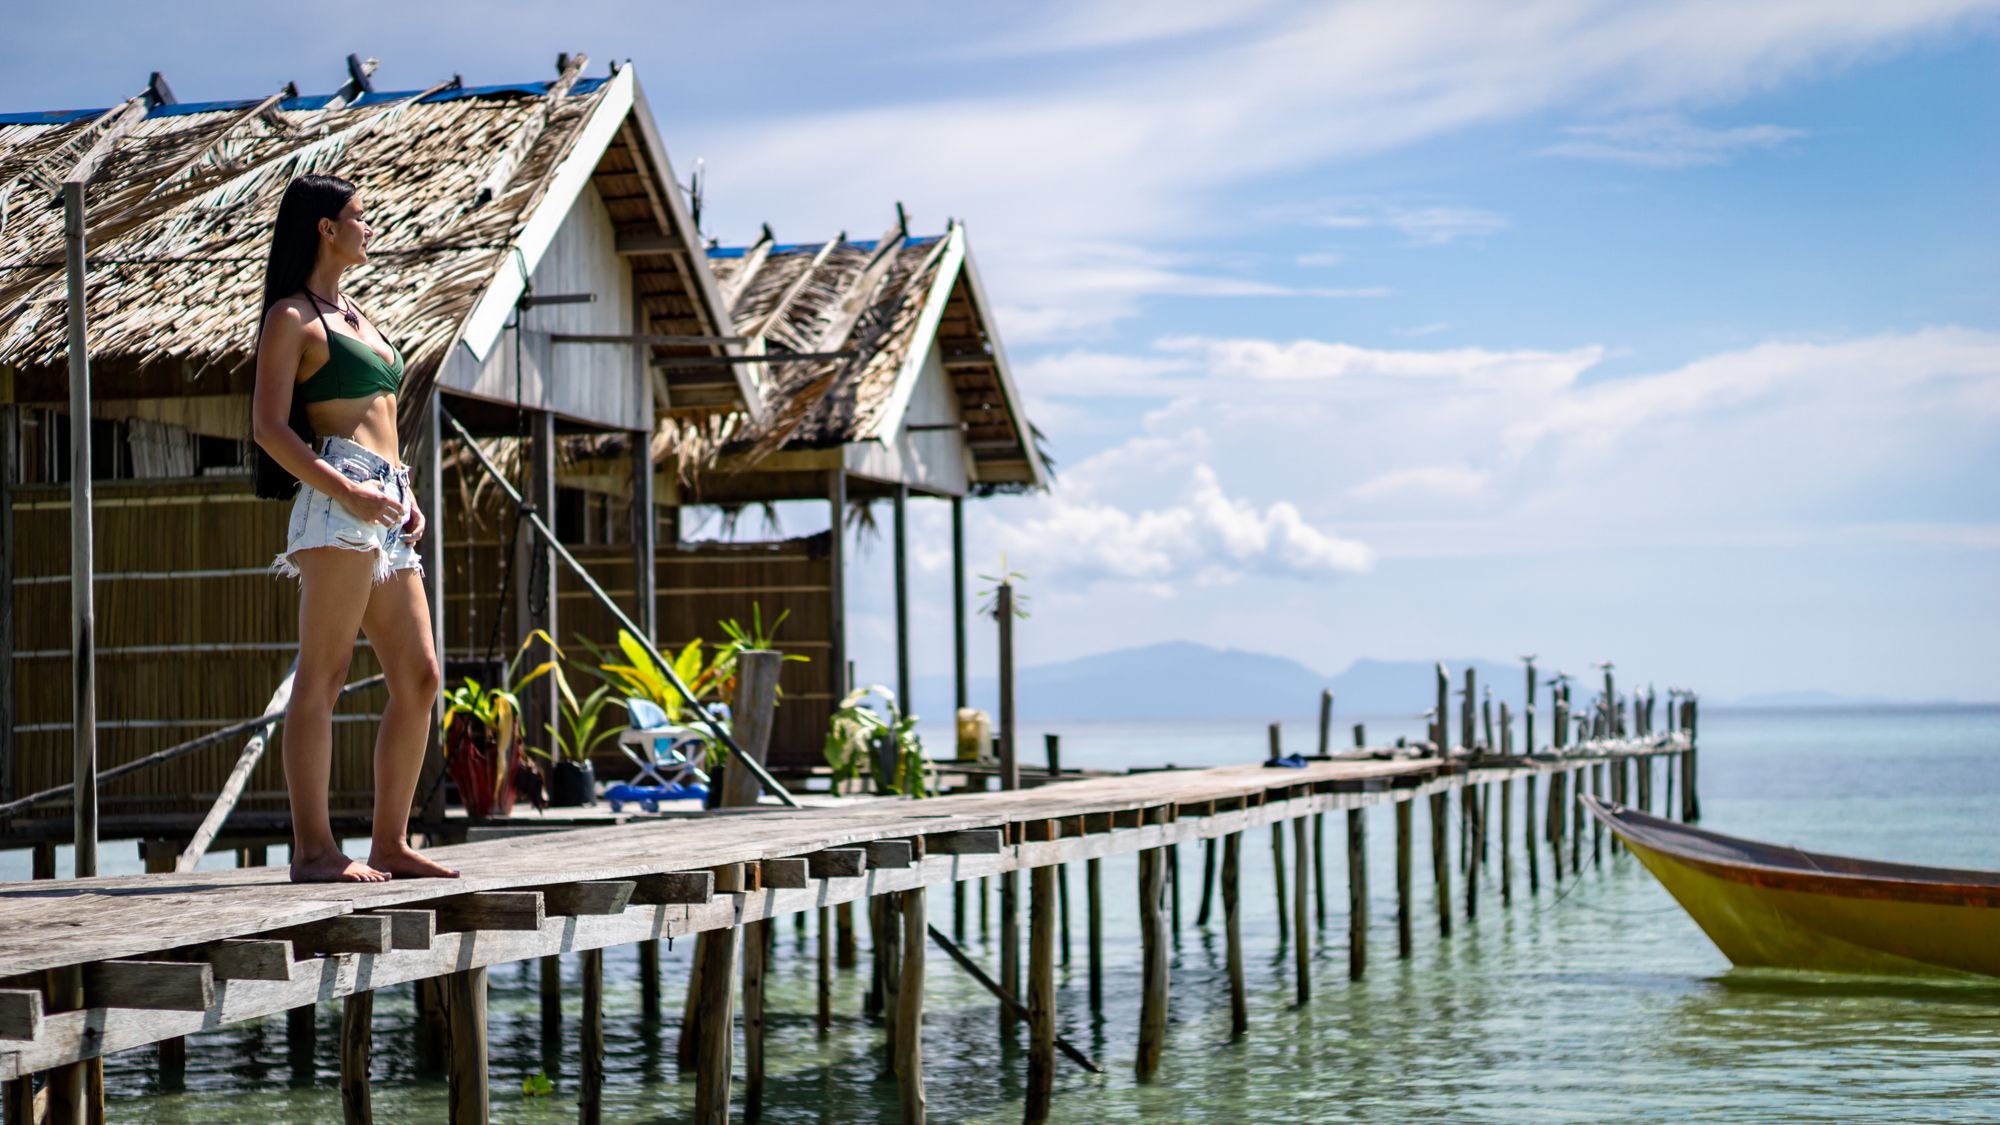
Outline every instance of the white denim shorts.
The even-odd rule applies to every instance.
[[[293,505],[285,551],[277,556],[271,567],[274,574],[299,578],[295,557],[300,551],[329,547],[375,553],[374,582],[380,583],[399,570],[413,569],[422,574],[420,559],[401,527],[361,521],[331,497],[301,483]],[[407,466],[394,466],[378,454],[346,438],[331,436],[319,439],[320,459],[354,482],[376,481],[391,500],[410,508],[412,493]]]

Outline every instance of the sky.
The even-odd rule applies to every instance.
[[[2000,700],[2000,208],[2000,4],[1959,0],[1292,4],[1277,0],[938,4],[236,4],[36,5],[11,14],[0,50],[0,105],[16,110],[112,104],[163,70],[181,100],[254,97],[293,79],[309,93],[338,85],[347,51],[379,57],[378,89],[549,77],[559,50],[633,61],[682,179],[702,161],[705,231],[735,245],[769,222],[782,242],[877,234],[902,201],[922,232],[965,221],[1010,363],[1058,467],[1052,492],[969,504],[971,569],[1020,571],[1031,603],[1017,642],[1027,664],[1176,639],[1290,656],[1331,675],[1355,659],[1508,658],[1527,651],[1572,672],[1609,657],[1627,674],[1724,698],[1801,689],[1904,699]],[[941,501],[912,505],[914,661],[924,673],[950,667],[949,518]],[[867,540],[852,579],[851,644],[865,680],[894,673],[888,548]],[[975,668],[991,666],[992,623],[973,625]],[[786,512],[786,532],[824,528],[823,512]]]

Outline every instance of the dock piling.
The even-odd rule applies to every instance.
[[[1100,858],[1089,858],[1086,862],[1088,1000],[1092,1014],[1102,1015],[1103,954],[1102,882]]]
[[[1044,866],[1033,868],[1030,877],[1030,936],[1028,1001],[1030,1030],[1025,1120],[1033,1124],[1049,1120],[1054,1077],[1055,1053],[1055,986],[1054,959],[1055,921],[1054,868]]]
[[[1367,828],[1365,809],[1348,809],[1347,816],[1349,947],[1349,975],[1351,980],[1362,980],[1366,965],[1366,941],[1368,921]]]
[[[374,991],[359,991],[344,998],[341,1029],[339,1086],[345,1125],[371,1125],[373,1118],[370,1098],[369,1067],[371,1047]]]
[[[640,1012],[642,1023],[655,1024],[659,1021],[661,1012],[661,977],[660,942],[656,939],[639,942],[637,951],[640,992]]]
[[[1465,892],[1465,914],[1468,921],[1477,918],[1481,855],[1480,839],[1484,830],[1478,826],[1481,816],[1479,790],[1484,787],[1468,782],[1461,790],[1461,839],[1464,843],[1466,881]]]
[[[1312,817],[1312,865],[1315,914],[1315,926],[1323,930],[1327,921],[1324,849],[1324,813],[1315,813]]]
[[[1211,912],[1213,886],[1216,875],[1217,843],[1216,838],[1210,837],[1204,841],[1204,853],[1201,897],[1195,924],[1199,928],[1204,928],[1208,925]]]
[[[1232,1037],[1245,1034],[1248,1026],[1240,916],[1240,896],[1239,875],[1242,832],[1231,832],[1223,838],[1223,855],[1221,867],[1221,895],[1223,907],[1226,949],[1226,961],[1229,986]]]
[[[1523,779],[1523,848],[1528,878],[1529,894],[1535,895],[1539,894],[1539,878],[1538,855],[1540,843],[1536,834],[1537,775],[1531,773]]]
[[[742,954],[742,1022],[745,1053],[745,1084],[743,1096],[743,1118],[747,1125],[753,1125],[760,1120],[765,1086],[765,1037],[764,1000],[769,919],[745,924]]]
[[[927,893],[922,887],[900,893],[898,914],[902,922],[900,975],[897,990],[898,1000],[896,1045],[902,1125],[923,1125],[926,1119],[926,1099],[922,1061],[922,1035],[926,940],[929,927],[927,915]]]
[[[1166,1034],[1169,982],[1167,921],[1162,908],[1165,878],[1165,859],[1161,848],[1151,848],[1140,852],[1140,924],[1142,943],[1142,997],[1137,1057],[1135,1069],[1140,1080],[1150,1080],[1159,1069]]]
[[[1435,893],[1440,935],[1448,938],[1451,934],[1450,860],[1449,847],[1449,796],[1441,792],[1430,796],[1431,826]]]
[[[1289,940],[1290,918],[1288,902],[1283,824],[1274,821],[1271,826],[1271,840],[1273,863],[1273,884],[1276,903],[1277,935],[1281,947]]]
[[[490,1115],[490,1092],[488,1066],[487,997],[488,970],[482,966],[457,971],[445,977],[445,1004],[450,1026],[450,1047],[448,1071],[448,1120],[451,1125],[485,1125]]]
[[[1297,817],[1292,819],[1294,850],[1296,855],[1294,896],[1295,968],[1295,990],[1297,1003],[1302,1006],[1309,1003],[1311,995],[1311,976],[1310,972],[1311,944],[1308,917],[1309,906],[1307,894],[1311,875],[1307,844],[1308,829],[1307,818]]]
[[[1503,906],[1510,906],[1512,901],[1511,849],[1512,829],[1512,814],[1513,800],[1511,779],[1503,779],[1499,784],[1499,797],[1500,813],[1498,831],[1500,841],[1499,858],[1500,890]]]
[[[1398,959],[1409,959],[1413,949],[1413,800],[1397,802],[1395,806],[1396,840],[1396,870],[1398,905],[1397,919],[1398,937]]]
[[[695,1045],[696,1121],[701,1125],[726,1125],[729,1113],[733,1039],[735,966],[742,928],[727,926],[704,933],[706,941],[698,942],[696,978],[699,1014],[694,1030]],[[718,866],[715,872],[716,895],[743,891],[744,864]]]
[[[579,972],[582,988],[582,1006],[579,1045],[578,1125],[599,1125],[602,1115],[602,1093],[605,1049],[603,1007],[604,996],[603,949],[586,949],[579,953]]]
[[[816,956],[816,1029],[819,1037],[823,1039],[830,1034],[832,1011],[832,936],[830,931],[831,913],[829,908],[823,906],[817,909]]]

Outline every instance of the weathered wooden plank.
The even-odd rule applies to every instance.
[[[621,913],[633,899],[637,884],[635,880],[615,880],[546,885],[535,890],[543,896],[544,916],[559,917],[590,915],[613,915]]]
[[[359,953],[382,954],[393,948],[392,919],[384,915],[367,915],[355,914],[330,918],[271,932],[268,937],[290,941],[298,957],[339,953]]]
[[[859,877],[865,874],[870,864],[870,849],[826,849],[804,857],[812,878]],[[908,866],[909,853],[907,841],[884,842],[904,845],[903,855],[906,862],[899,866]]]
[[[943,855],[989,855],[1001,853],[1003,844],[1002,833],[995,829],[974,829],[930,834],[925,837],[925,848],[928,853]]]
[[[639,904],[652,905],[697,905],[707,903],[714,894],[714,875],[708,871],[686,871],[643,875],[634,880],[635,886],[632,901]]]
[[[43,995],[38,989],[0,989],[0,1039],[33,1040],[39,1035],[43,1020]]]
[[[914,846],[911,840],[878,840],[868,842],[864,849],[867,868],[908,868],[914,861]]]
[[[214,1004],[213,971],[206,962],[138,961],[114,961],[88,963],[83,969],[86,1006],[93,1007],[178,1011],[205,1011]]]
[[[809,861],[805,858],[768,858],[758,862],[758,886],[763,889],[801,889],[810,885],[812,877],[809,871]]]
[[[434,940],[437,932],[437,913],[432,910],[404,909],[391,909],[370,912],[370,916],[387,917],[391,923],[391,944],[393,949],[414,950],[428,949]]]
[[[454,932],[477,930],[507,930],[526,931],[539,930],[545,918],[544,902],[541,893],[532,891],[474,892],[441,900],[437,904],[437,919],[440,930]]]
[[[226,939],[201,948],[200,952],[210,964],[217,980],[291,981],[295,957],[293,943],[288,940],[266,939]]]

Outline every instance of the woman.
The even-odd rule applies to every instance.
[[[456,877],[458,873],[419,854],[406,841],[407,824],[440,680],[428,606],[413,545],[426,529],[398,455],[397,406],[403,357],[339,290],[343,272],[366,261],[371,234],[357,189],[340,178],[302,175],[289,185],[277,213],[265,282],[253,404],[258,494],[281,498],[296,489],[287,544],[272,569],[300,580],[300,653],[283,735],[283,756],[294,827],[291,873],[293,882],[376,882],[399,877]],[[374,750],[376,787],[371,850],[365,865],[344,856],[332,832],[328,810],[333,707],[347,678],[357,632],[365,631],[385,674],[389,697]]]

